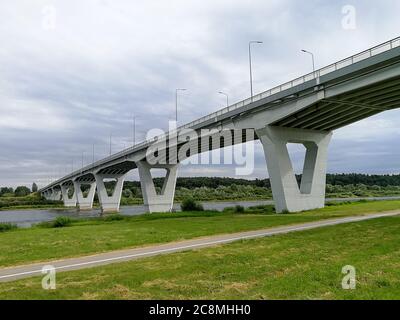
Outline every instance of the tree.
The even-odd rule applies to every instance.
[[[32,192],[37,192],[38,191],[38,187],[36,183],[34,182],[33,181],[32,188]]]
[[[14,196],[20,197],[29,195],[31,192],[29,188],[25,186],[18,186],[15,190],[14,194],[16,195]]]
[[[13,194],[14,192],[13,188],[3,187],[1,187],[0,190],[0,196],[3,196],[5,194]]]

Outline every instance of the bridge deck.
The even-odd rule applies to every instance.
[[[289,101],[295,101],[300,95],[311,94],[318,88],[328,88],[358,77],[365,77],[379,69],[391,68],[400,64],[400,37],[397,38],[306,75],[274,88],[201,118],[180,127],[176,130],[191,128],[196,130],[213,127],[227,121],[245,116],[247,114],[270,109]],[[324,99],[275,121],[270,125],[285,127],[322,130],[334,130],[386,110],[394,109],[400,106],[400,72],[397,72],[394,76],[364,87],[348,91],[342,94]],[[82,180],[90,179],[90,173],[103,168],[110,164],[116,172],[128,171],[135,167],[134,163],[129,163],[125,160],[130,156],[147,149],[155,140],[146,141],[89,165],[62,178],[41,189],[43,191],[80,176]]]

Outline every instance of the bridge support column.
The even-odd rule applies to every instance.
[[[267,161],[267,166],[269,174],[273,196],[277,212],[280,213],[285,211],[296,212],[319,208],[323,208],[325,204],[326,172],[327,160],[327,150],[332,136],[332,132],[276,127],[268,126],[260,130],[257,130],[257,134],[261,141]],[[306,153],[301,184],[299,189],[293,169],[287,147],[287,143],[299,143],[304,145],[306,149]]]
[[[51,200],[51,194],[49,190],[47,190],[42,193],[43,197],[47,200]]]
[[[50,200],[56,201],[60,201],[61,199],[61,189],[59,188],[53,188],[52,195],[52,199]]]
[[[83,183],[78,181],[74,181],[74,195],[76,195],[76,204],[79,210],[91,210],[93,207],[93,202],[95,194],[96,188],[96,182],[88,183]],[[89,184],[90,188],[88,193],[86,197],[84,197],[81,187],[84,184]]]
[[[178,166],[177,164],[173,165],[164,165],[152,166],[145,161],[139,161],[135,163],[138,167],[141,184],[141,188],[145,207],[148,212],[171,212],[173,207],[173,203],[175,192],[177,176]],[[160,194],[157,194],[152,177],[150,170],[153,168],[157,168],[166,169],[167,172],[162,189]]]
[[[62,199],[63,197],[64,206],[67,207],[76,207],[77,202],[76,197],[76,191],[75,189],[71,199],[68,195],[69,186],[67,185],[61,185]]]
[[[126,172],[125,174],[95,174],[95,178],[97,187],[97,191],[101,208],[101,213],[112,212],[119,212],[121,196],[124,182],[126,176]],[[115,187],[112,195],[110,196],[108,195],[107,190],[104,183],[104,179],[116,179]]]

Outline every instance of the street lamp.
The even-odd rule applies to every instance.
[[[226,104],[228,108],[229,105],[229,98],[228,94],[225,93],[221,91],[219,92],[218,93],[225,96],[226,98]]]
[[[182,88],[178,88],[177,90],[176,88],[175,105],[176,121],[176,126],[178,122],[178,91],[186,91],[187,89]]]
[[[264,42],[260,41],[250,41],[249,44],[249,58],[250,76],[250,81],[251,97],[251,101],[253,101],[253,85],[252,68],[251,49],[251,45],[254,44],[261,44]]]
[[[314,54],[312,52],[302,49],[301,51],[310,55],[311,55],[312,60],[313,72],[314,74],[315,72],[315,63]]]

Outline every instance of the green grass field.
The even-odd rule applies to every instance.
[[[260,239],[241,241],[217,247],[160,256],[95,268],[57,274],[57,290],[47,291],[41,288],[41,278],[38,277],[0,284],[0,299],[7,299],[400,299],[400,217],[392,217],[323,228]],[[356,281],[357,286],[355,290],[343,290],[341,286],[343,275],[341,271],[344,265],[353,265],[356,269]]]
[[[265,214],[262,207],[246,211],[251,213],[244,214],[211,212],[203,212],[164,214],[149,214],[136,217],[127,217],[120,221],[116,220],[103,219],[78,221],[73,222],[72,226],[61,228],[48,228],[38,227],[0,232],[0,267],[44,261],[121,249],[181,240],[210,235],[228,233],[266,228],[282,225],[300,223],[330,218],[400,209],[400,201],[384,201],[380,202],[362,202],[331,206],[322,209],[296,214]]]

